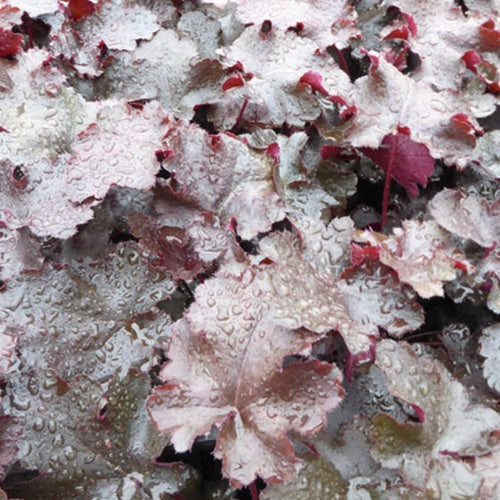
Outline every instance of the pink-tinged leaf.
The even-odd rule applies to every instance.
[[[13,33],[11,30],[0,27],[0,57],[9,57],[14,55],[20,51],[23,38],[19,33]]]
[[[147,261],[134,244],[127,243],[119,246],[115,253],[100,261],[95,262],[88,258],[71,262],[67,267],[58,270],[46,265],[41,274],[27,274],[11,279],[1,293],[0,316],[4,319],[6,326],[20,330],[18,342],[23,363],[38,371],[53,368],[65,379],[82,372],[95,379],[104,380],[116,372],[125,376],[130,366],[146,371],[152,366],[152,347],[167,342],[170,320],[164,315],[157,315],[156,304],[170,296],[176,287],[168,275],[149,269]],[[78,353],[78,363],[67,353]],[[38,301],[40,296],[44,297],[43,302]]]
[[[489,386],[500,395],[500,374],[498,367],[500,364],[500,323],[497,323],[487,328],[483,329],[480,339],[480,348],[479,352],[485,359],[483,366],[483,374]]]
[[[46,50],[30,49],[15,61],[0,60],[0,74],[5,74],[0,90],[0,124],[6,130],[0,134],[0,160],[7,159],[16,164],[36,162],[43,158],[51,162],[56,162],[59,156],[67,152],[73,139],[92,122],[95,113],[92,106],[73,90],[65,85],[66,78],[62,72],[46,62],[50,55]]]
[[[175,153],[162,164],[169,172],[174,173],[179,197],[194,205],[199,209],[219,217],[223,226],[227,225],[232,218],[236,219],[238,234],[245,239],[250,239],[259,233],[269,230],[274,222],[283,219],[285,214],[277,194],[274,190],[272,175],[272,162],[264,155],[257,155],[243,142],[226,134],[208,135],[201,127],[179,123],[171,127],[165,136],[165,144]]]
[[[22,430],[15,418],[3,414],[0,418],[0,479],[4,480],[5,474],[5,467],[11,464],[17,458],[18,448],[18,443]]]
[[[399,72],[396,68],[374,53],[371,53],[372,65],[367,76],[358,79],[354,84],[355,88],[351,100],[355,102],[358,111],[348,132],[346,138],[353,146],[377,149],[388,134],[395,135],[403,128],[411,133],[411,142],[426,145],[431,156],[436,159],[441,158],[448,164],[455,164],[462,168],[466,166],[475,144],[475,139],[469,132],[480,129],[468,106],[460,97],[449,91],[436,92],[429,86],[423,83],[418,83]],[[468,122],[468,129],[466,135],[457,125],[456,115],[461,115],[458,125]]]
[[[301,36],[314,40],[323,50],[329,46],[334,45],[340,48],[348,46],[350,39],[357,38],[361,36],[356,26],[357,12],[345,1],[332,2],[328,0],[241,0],[237,3],[236,16],[243,23],[253,23],[259,27],[265,20],[270,20],[277,30],[284,32],[288,29],[298,29]]]
[[[230,89],[235,87],[239,87],[244,85],[244,81],[241,75],[237,73],[237,75],[231,77],[226,80],[222,85],[222,89],[224,92]]]
[[[345,205],[347,198],[354,193],[357,180],[353,172],[338,170],[329,166],[322,165],[318,167],[307,168],[303,160],[307,146],[308,138],[304,132],[297,132],[288,137],[283,135],[269,134],[268,141],[276,141],[270,143],[266,150],[268,154],[270,150],[279,149],[279,159],[274,155],[275,168],[274,173],[275,187],[284,205],[290,221],[298,220],[303,216],[317,218],[326,223],[330,222],[332,209],[338,210]],[[255,147],[259,147],[253,141],[249,141]],[[256,133],[256,137],[260,136],[260,131]]]
[[[411,196],[415,198],[418,194],[418,185],[425,187],[428,179],[432,174],[434,170],[434,158],[429,154],[429,150],[424,144],[418,143],[413,141],[408,134],[398,132],[397,135],[392,134],[385,136],[379,149],[360,148],[363,153],[371,159],[386,172],[388,172],[391,159],[393,157],[392,172],[392,178],[399,184],[404,187]]]
[[[451,469],[450,479],[447,472],[443,472],[443,478],[452,480],[451,484],[455,487],[457,478],[452,471],[463,466],[462,457],[480,456],[495,448],[495,436],[500,426],[500,417],[495,411],[483,406],[471,404],[465,388],[451,376],[439,362],[420,358],[409,344],[387,340],[378,343],[376,364],[386,374],[388,387],[393,395],[409,403],[420,411],[419,423],[399,423],[387,415],[381,414],[375,417],[373,430],[376,441],[373,451],[375,457],[386,467],[401,468],[405,478],[417,486],[425,486],[427,482],[434,489],[434,480],[438,469],[443,466]],[[474,482],[477,488],[481,482],[479,477]]]
[[[40,250],[40,242],[26,229],[14,230],[10,230],[0,227],[0,279],[4,281],[16,275],[26,271],[35,271],[40,270],[43,260]]]
[[[325,95],[328,95],[328,91],[323,87],[322,82],[322,78],[320,74],[315,72],[309,71],[304,74],[299,80],[299,85],[310,86],[312,89]]]
[[[156,152],[161,146],[161,140],[169,120],[157,102],[149,103],[140,110],[119,102],[112,102],[103,106],[97,113],[96,123],[92,124],[76,138],[72,145],[72,154],[68,162],[66,178],[66,195],[73,203],[81,203],[89,198],[102,199],[113,185],[145,190],[151,189],[155,185],[156,174],[160,167],[156,157]]]
[[[356,237],[357,241],[367,242],[380,249],[380,261],[395,270],[400,281],[411,285],[418,294],[424,298],[444,295],[443,285],[447,281],[453,280],[457,275],[457,266],[471,272],[473,268],[462,253],[449,245],[449,235],[432,220],[421,222],[414,220],[403,221],[401,228],[395,228],[391,236],[380,235],[377,237],[376,233],[366,232]]]
[[[415,292],[402,285],[391,270],[387,267],[373,261],[368,261],[354,271],[343,275],[343,279],[339,281],[339,287],[343,294],[350,317],[361,324],[372,324],[382,327],[389,335],[400,338],[403,334],[417,330],[424,322],[425,317],[423,307],[417,302]]]
[[[461,57],[466,50],[488,51],[495,51],[494,46],[495,30],[493,21],[487,19],[498,15],[493,5],[484,6],[485,13],[476,10],[477,6],[472,3],[468,6],[467,15],[464,15],[460,6],[452,0],[445,0],[437,2],[429,2],[425,0],[393,0],[391,3],[399,8],[402,14],[403,25],[407,25],[408,19],[412,19],[418,29],[407,39],[407,43],[411,50],[420,57],[420,65],[413,74],[416,80],[429,83],[439,90],[450,89],[460,90],[463,73],[463,67],[461,63]],[[381,31],[382,36],[389,34],[393,27],[400,28],[401,20]],[[493,24],[489,29],[484,27],[488,21]]]
[[[497,51],[500,47],[500,31],[496,27],[494,19],[489,19],[480,26],[479,31],[480,40],[482,44],[485,49],[492,52]]]
[[[475,50],[469,50],[462,55],[462,60],[465,64],[467,68],[477,74],[480,79],[487,85],[489,90],[493,93],[500,93],[499,71],[496,65],[480,56]]]
[[[194,243],[185,229],[177,227],[162,226],[158,225],[155,218],[140,213],[136,213],[131,215],[128,220],[130,231],[135,237],[139,238],[141,247],[151,256],[151,264],[172,274],[174,279],[182,279],[190,281],[195,276],[204,270],[204,262],[199,256],[194,247]]]
[[[441,227],[463,238],[467,238],[486,248],[490,248],[498,242],[500,231],[500,201],[490,205],[484,200],[473,194],[467,196],[456,190],[444,189],[433,198],[430,203],[429,210],[431,214]]]
[[[221,97],[214,112],[215,120],[225,128],[231,128],[245,98],[248,99],[244,118],[245,122],[253,124],[264,123],[273,126],[280,126],[285,121],[292,125],[302,126],[305,121],[314,120],[320,113],[318,101],[310,87],[298,83],[305,74],[315,75],[315,81],[321,75],[323,88],[328,94],[346,97],[352,87],[349,78],[328,55],[317,52],[318,46],[310,39],[301,37],[292,31],[285,32],[277,31],[266,37],[260,37],[260,25],[247,27],[238,39],[230,46],[221,49],[225,65],[230,67],[239,62],[246,72],[250,72],[254,75],[244,86],[225,93]]]
[[[352,221],[348,218],[334,219],[326,228],[321,221],[316,221],[306,217],[297,218],[296,222],[300,237],[287,233],[274,233],[261,240],[260,245],[261,253],[275,264],[270,265],[264,275],[266,287],[270,295],[272,320],[278,324],[288,328],[304,327],[319,334],[338,329],[352,355],[363,355],[370,351],[373,341],[379,335],[376,324],[359,323],[351,317],[342,290],[337,282],[337,277],[348,261],[348,254],[352,233]]]
[[[160,27],[156,20],[156,16],[148,9],[140,5],[131,5],[123,0],[102,0],[92,15],[81,18],[77,26],[68,21],[60,25],[59,29],[53,33],[51,48],[54,55],[61,55],[75,68],[79,75],[95,77],[101,75],[106,64],[102,64],[100,51],[102,46],[111,51],[131,51],[136,48],[138,40],[149,40]],[[83,0],[78,0],[79,4]]]
[[[176,116],[189,120],[193,117],[195,105],[215,102],[221,93],[221,84],[228,78],[217,61],[205,61],[201,63],[196,44],[190,39],[174,30],[160,29],[150,41],[144,42],[132,52],[121,52],[117,54],[106,69],[101,81],[96,83],[103,97],[123,98],[128,101],[146,99],[157,99],[168,112],[173,112]]]
[[[65,176],[67,169],[67,163],[63,161],[53,164],[45,160],[30,164],[15,165],[7,161],[0,161],[0,221],[11,231],[17,229],[28,228],[37,236],[52,236],[65,239],[76,233],[77,225],[85,223],[93,217],[91,207],[95,202],[75,205],[70,201],[64,191],[67,187]],[[24,188],[18,188],[12,174],[14,171],[27,180]]]
[[[272,323],[269,317],[269,296],[262,289],[259,276],[247,269],[241,279],[217,277],[207,281],[196,289],[194,302],[184,319],[176,324],[168,356],[171,361],[162,369],[160,376],[167,384],[154,390],[149,402],[149,412],[161,432],[169,432],[176,450],[184,451],[190,448],[196,436],[208,434],[214,424],[220,428],[215,455],[223,460],[223,471],[235,486],[249,485],[257,475],[270,482],[281,481],[294,476],[296,459],[286,433],[290,429],[303,434],[314,434],[324,425],[325,413],[339,404],[343,391],[340,386],[341,375],[336,367],[318,360],[295,362],[282,367],[283,359],[290,354],[307,354],[316,336],[310,332],[290,330]]]
[[[474,461],[474,471],[480,474],[483,480],[479,492],[480,498],[486,499],[500,497],[500,477],[498,473],[500,469],[500,450],[497,450],[481,457],[476,457]]]

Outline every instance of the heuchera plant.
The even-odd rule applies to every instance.
[[[500,320],[500,179],[498,115],[499,2],[492,0],[190,0],[0,0],[0,460],[1,498],[229,499],[500,498]]]

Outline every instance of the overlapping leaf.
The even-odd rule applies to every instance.
[[[451,377],[441,364],[427,359],[420,359],[410,346],[386,340],[378,344],[376,364],[385,372],[389,389],[395,396],[411,404],[417,412],[419,423],[399,423],[387,415],[381,414],[374,419],[374,434],[377,440],[373,453],[385,466],[401,468],[406,479],[417,486],[425,486],[430,494],[437,496],[459,492],[472,496],[476,495],[481,484],[481,476],[473,472],[467,462],[462,461],[462,457],[481,456],[490,453],[495,447],[495,436],[500,426],[500,416],[491,409],[470,403],[465,388]],[[424,469],[428,474],[421,474]]]
[[[426,84],[418,83],[401,73],[381,56],[371,53],[372,65],[368,75],[355,81],[352,98],[358,110],[346,139],[354,146],[378,148],[387,134],[395,134],[399,126],[409,129],[413,141],[424,144],[434,158],[442,158],[446,163],[464,167],[470,157],[475,144],[474,131],[480,129],[467,104],[452,92],[446,91],[437,92]]]
[[[103,0],[98,3],[94,13],[80,21],[76,30],[71,21],[63,22],[59,31],[53,34],[52,51],[57,55],[62,54],[76,70],[79,74],[94,77],[102,74],[106,57],[109,51],[130,51],[136,48],[138,40],[149,40],[160,27],[156,21],[156,16],[148,9],[139,5],[127,5],[126,0]]]
[[[259,0],[255,1],[244,0],[238,3],[236,15],[241,22],[246,23],[251,22],[259,26],[265,21],[269,21],[281,31],[285,31],[290,28],[298,30],[301,35],[312,39],[323,49],[331,45],[335,45],[339,48],[343,48],[348,45],[348,39],[360,36],[356,26],[356,12],[346,1],[331,2],[327,0],[295,0],[289,1],[281,0],[265,1]]]
[[[419,55],[421,60],[420,66],[415,73],[415,79],[428,82],[440,89],[451,88],[460,88],[461,75],[464,71],[462,57],[467,50],[492,51],[498,48],[487,43],[481,33],[482,25],[495,19],[495,8],[491,9],[490,13],[491,17],[475,9],[475,4],[468,5],[467,13],[463,12],[460,6],[452,0],[446,0],[430,3],[423,0],[393,0],[392,4],[398,7],[406,17],[401,21],[405,25],[412,24],[416,27],[405,30],[398,26],[388,26],[382,34],[394,38],[405,38],[412,51]]]
[[[457,269],[468,271],[473,269],[463,254],[458,248],[454,248],[448,244],[449,235],[432,220],[421,222],[409,220],[403,222],[403,227],[394,229],[392,237],[368,232],[361,233],[355,238],[359,241],[367,242],[380,251],[380,261],[397,272],[399,280],[412,286],[422,298],[444,295],[443,284],[447,281],[453,280],[457,275]]]
[[[268,295],[260,289],[258,278],[248,269],[240,280],[220,277],[214,278],[196,290],[194,303],[183,320],[177,322],[168,355],[171,360],[162,370],[160,375],[166,384],[155,389],[149,401],[149,411],[160,432],[171,432],[171,441],[179,452],[191,447],[196,436],[209,433],[214,424],[220,429],[214,454],[223,460],[223,472],[236,485],[250,484],[257,475],[272,483],[295,476],[295,459],[292,445],[286,436],[287,430],[295,430],[303,434],[312,434],[322,428],[326,412],[337,405],[343,392],[340,386],[341,375],[337,368],[317,360],[295,362],[282,366],[285,356],[308,352],[315,335],[304,331],[295,331],[273,324],[268,317]]]
[[[165,467],[154,465],[150,459],[161,452],[161,444],[146,414],[146,399],[150,389],[150,384],[147,376],[131,373],[121,381],[113,380],[105,399],[105,411],[103,412],[103,395],[98,384],[79,376],[73,379],[69,386],[60,380],[55,373],[49,371],[40,377],[34,374],[25,374],[11,381],[8,389],[10,401],[9,413],[17,415],[24,425],[24,436],[19,458],[25,466],[42,474],[30,483],[16,485],[13,494],[41,498],[88,496],[105,496],[118,497],[127,490],[132,497],[157,496],[179,492],[190,475],[183,466]]]
[[[144,367],[146,372],[152,360],[152,348],[165,338],[169,323],[168,317],[150,318],[140,316],[154,310],[157,303],[171,294],[175,288],[170,278],[156,271],[149,271],[147,263],[135,246],[128,244],[121,245],[108,261],[93,262],[89,259],[74,261],[65,268],[59,270],[47,265],[41,274],[25,275],[9,281],[2,295],[0,314],[8,326],[19,328],[21,332],[17,340],[25,363],[37,370],[53,368],[66,380],[78,373],[83,373],[96,379],[106,380],[117,370],[126,374],[129,366]],[[68,351],[73,353],[73,357],[68,357]]]
[[[262,155],[256,155],[243,142],[228,135],[222,134],[216,136],[210,135],[197,126],[180,123],[169,129],[165,137],[165,143],[172,153],[164,163],[164,168],[174,174],[179,186],[177,190],[181,198],[196,205],[200,209],[217,215],[225,226],[233,217],[237,222],[238,232],[242,238],[249,239],[270,229],[273,223],[284,218],[284,212],[272,184],[272,165],[269,159]]]
[[[266,35],[261,34],[259,26],[253,26],[245,29],[241,36],[229,47],[223,49],[223,60],[228,67],[240,63],[247,74],[248,81],[241,79],[241,85],[227,90],[218,105],[217,122],[226,128],[233,126],[245,99],[244,122],[280,126],[285,120],[288,124],[301,126],[306,121],[313,120],[319,115],[320,109],[316,98],[309,89],[300,86],[299,81],[307,72],[318,73],[322,79],[322,85],[330,94],[346,96],[351,86],[348,77],[327,54],[316,54],[318,46],[309,39],[300,37],[292,31],[284,33],[274,29]]]

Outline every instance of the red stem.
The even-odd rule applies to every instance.
[[[398,135],[396,134],[392,143],[390,157],[386,175],[383,195],[382,214],[382,218],[381,225],[383,229],[387,219],[388,204],[390,187],[390,186],[396,153],[398,139]]]
[[[249,485],[249,489],[251,497],[252,500],[259,500],[259,492],[257,487],[255,481]]]
[[[248,101],[248,97],[246,97],[239,112],[236,122],[232,129],[232,133],[237,133],[240,128],[244,112],[246,108]]]

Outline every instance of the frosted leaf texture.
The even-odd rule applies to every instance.
[[[461,58],[466,51],[473,49],[487,52],[489,48],[481,39],[480,30],[481,25],[489,20],[489,16],[477,10],[473,3],[465,14],[457,3],[451,0],[430,3],[423,0],[395,0],[390,2],[397,7],[417,25],[416,33],[409,36],[406,42],[413,52],[419,55],[421,59],[421,65],[415,73],[415,78],[432,84],[441,90],[446,88],[459,89],[464,68]],[[393,31],[393,27],[389,26],[384,30],[384,34]]]
[[[480,339],[480,353],[485,359],[483,366],[483,374],[489,385],[493,389],[498,393],[500,393],[500,374],[498,368],[498,364],[500,360],[500,324],[496,323],[490,327],[484,329]]]
[[[498,0],[385,1],[371,0],[0,0],[0,462],[1,498],[226,498],[244,495],[265,498],[492,498],[498,496],[498,349],[496,316],[500,311],[498,112],[500,28]]]
[[[383,240],[380,245],[380,261],[397,271],[399,280],[412,286],[421,297],[428,298],[434,296],[442,296],[444,292],[443,287],[444,282],[454,279],[457,275],[457,263],[462,267],[468,268],[468,263],[459,249],[453,256],[453,249],[448,244],[448,234],[444,231],[433,221],[420,222],[416,221],[403,221],[403,227],[394,229],[393,235]]]
[[[172,156],[163,165],[170,172],[175,173],[175,177],[180,186],[177,190],[180,196],[187,201],[195,204],[201,209],[212,212],[220,217],[225,225],[232,218],[237,219],[238,233],[247,240],[270,229],[273,222],[280,220],[284,217],[284,212],[272,184],[272,164],[267,157],[253,153],[243,142],[228,135],[210,135],[197,126],[181,123],[168,129],[164,140],[167,147],[173,151]]]
[[[196,291],[196,301],[187,313],[187,320],[182,320],[175,325],[169,352],[170,361],[159,374],[167,384],[155,389],[149,401],[149,411],[160,432],[169,432],[176,451],[185,451],[191,447],[196,436],[208,434],[213,424],[220,428],[214,455],[223,460],[223,470],[235,485],[249,484],[258,475],[272,481],[280,481],[295,476],[295,461],[292,445],[286,436],[286,430],[294,430],[302,434],[313,434],[323,426],[325,413],[340,403],[342,391],[340,387],[341,375],[335,366],[316,360],[294,362],[282,368],[283,357],[291,354],[308,352],[314,335],[304,331],[294,331],[274,324],[265,317],[265,293],[259,290],[258,281],[247,272],[241,283],[233,279],[217,278],[216,288],[203,286]],[[214,290],[220,297],[217,305]]]
[[[73,262],[63,269],[44,268],[44,273],[21,276],[9,282],[7,288],[2,294],[0,314],[9,324],[20,328],[23,333],[20,340],[26,364],[38,369],[54,368],[65,380],[77,373],[84,373],[99,379],[106,379],[122,366],[139,366],[150,357],[151,348],[165,334],[168,320],[149,324],[145,321],[141,328],[141,318],[134,321],[134,317],[152,311],[158,302],[168,297],[174,290],[173,282],[161,272],[148,270],[147,263],[135,245],[122,245],[107,261],[95,263],[89,259]],[[68,349],[76,353],[74,358],[67,358]]]
[[[480,456],[489,452],[494,448],[493,436],[500,426],[500,416],[494,411],[488,408],[470,403],[465,388],[453,378],[439,362],[419,358],[408,344],[398,344],[393,341],[385,340],[378,344],[376,363],[386,373],[388,386],[392,394],[407,402],[415,408],[419,422],[401,424],[386,415],[382,414],[375,418],[373,431],[377,441],[374,452],[376,457],[387,467],[401,467],[404,475],[409,481],[417,485],[424,486],[426,479],[421,473],[422,467],[429,468],[431,475],[429,488],[434,488],[432,483],[434,475],[439,476],[441,468],[445,479],[451,481],[452,489],[458,488],[457,482],[464,480],[459,471],[468,465],[461,461],[462,457]],[[475,492],[480,484],[481,478],[471,473],[467,480],[470,491]]]
[[[232,66],[239,61],[246,72],[251,72],[253,77],[241,87],[227,90],[226,94],[239,93],[249,98],[244,120],[264,123],[270,125],[281,125],[285,120],[292,125],[302,125],[306,121],[315,119],[320,112],[316,97],[309,90],[298,87],[299,81],[304,74],[310,71],[318,72],[323,78],[323,85],[329,93],[346,96],[351,87],[348,77],[334,62],[317,52],[318,46],[308,38],[299,37],[292,30],[285,33],[273,30],[265,37],[259,35],[259,26],[247,28],[237,40],[230,47],[222,49],[223,61],[227,66]],[[220,105],[224,107],[224,99]]]
[[[114,51],[131,51],[135,49],[139,40],[149,40],[160,27],[156,21],[156,16],[148,9],[139,5],[135,6],[127,5],[126,0],[103,0],[97,7],[94,13],[80,21],[77,30],[69,20],[62,23],[60,30],[53,35],[53,51],[67,58],[79,74],[95,77],[103,73],[103,64],[100,58],[101,47]]]
[[[342,48],[348,45],[349,38],[359,37],[359,33],[356,27],[356,11],[344,1],[332,2],[328,0],[296,0],[288,1],[284,0],[262,1],[245,0],[237,4],[236,16],[244,23],[250,22],[259,25],[268,20],[281,31],[285,31],[289,28],[294,28],[298,25],[302,25],[301,35],[312,39],[322,48],[332,45]]]
[[[151,463],[151,457],[160,452],[158,437],[146,417],[146,397],[149,391],[147,376],[130,374],[121,382],[113,380],[104,401],[106,408],[104,413],[100,416],[103,405],[103,395],[98,384],[92,382],[84,377],[75,377],[69,387],[49,371],[45,377],[24,376],[12,382],[11,412],[23,421],[26,446],[21,448],[19,458],[30,468],[37,468],[43,474],[33,482],[20,487],[19,493],[30,496],[36,490],[36,498],[51,498],[51,488],[63,492],[70,497],[77,495],[101,495],[105,493],[116,496],[130,480],[137,495],[142,496],[151,488],[163,483],[166,492],[177,492],[183,483],[182,468],[155,468]]]
[[[463,168],[469,159],[475,144],[474,135],[468,131],[479,127],[468,107],[457,95],[449,91],[437,92],[424,83],[418,83],[398,71],[394,66],[378,55],[371,54],[372,64],[368,75],[355,81],[352,98],[358,110],[347,137],[352,145],[377,148],[387,134],[396,133],[398,126],[407,127],[410,131],[413,140],[426,146],[434,158],[443,158],[446,163],[453,164]],[[464,118],[471,124],[465,132],[455,124],[452,119],[456,114],[464,114]]]
[[[479,245],[487,248],[493,246],[496,242],[500,233],[500,202],[490,205],[479,197],[472,195],[466,196],[456,190],[444,189],[432,199],[430,207],[430,213],[439,224],[447,230],[463,238],[471,239]]]

